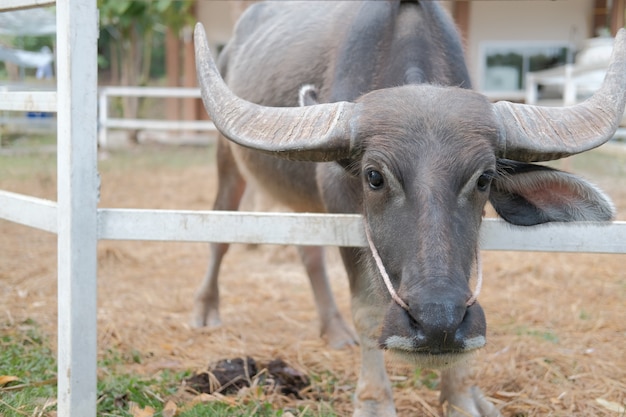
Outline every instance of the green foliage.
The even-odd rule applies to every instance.
[[[20,37],[3,35],[0,38],[0,45],[4,45],[13,48],[17,48],[29,51],[40,51],[44,46],[48,46],[52,51],[55,39],[54,35],[34,36],[18,36]]]
[[[163,24],[174,31],[177,32],[186,26],[194,24],[193,13],[193,6],[194,2],[189,0],[182,1],[180,0],[158,0],[154,2],[154,6],[161,18]]]
[[[149,1],[127,0],[98,0],[100,20],[100,34],[98,44],[98,64],[100,69],[109,71],[112,83],[130,86],[146,86],[152,76],[163,76],[165,67],[165,33],[167,28],[176,34],[185,26],[191,24],[193,19],[193,0],[163,0]],[[127,118],[137,118],[141,101],[136,97],[122,97],[123,116]],[[161,71],[153,71],[153,65]]]
[[[119,66],[124,69],[129,67],[122,61],[129,60],[134,60],[134,65],[139,73],[151,75],[150,69],[154,64],[163,70],[164,35],[166,27],[176,33],[186,26],[193,24],[193,0],[164,0],[148,1],[126,0],[98,0],[100,20],[99,54],[98,63],[101,68],[109,68],[115,61],[111,54],[120,55]],[[123,50],[130,50],[141,51],[141,54],[123,54]],[[151,58],[154,52],[161,61],[156,62]],[[136,59],[143,54],[143,60]],[[141,80],[140,85],[147,80]]]
[[[121,33],[130,30],[133,26],[138,25],[144,26],[147,29],[152,29],[155,25],[160,24],[177,31],[192,23],[193,16],[192,14],[194,1],[188,0],[164,0],[148,1],[126,0],[98,0],[98,6],[102,26],[115,26]]]

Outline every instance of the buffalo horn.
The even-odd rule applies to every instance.
[[[196,68],[204,105],[212,120],[220,132],[228,139],[240,145],[289,159],[315,161],[330,161],[348,158],[353,149],[355,116],[358,105],[353,103],[341,102],[303,107],[265,107],[247,101],[236,96],[224,82],[216,66],[209,49],[203,24],[197,23],[194,31]]]
[[[500,133],[499,157],[525,162],[553,160],[589,150],[603,144],[613,136],[623,116],[626,96],[626,30],[621,29],[616,38],[609,66],[601,88],[585,101],[570,107],[545,107],[505,102],[494,103],[494,110],[502,125]]]

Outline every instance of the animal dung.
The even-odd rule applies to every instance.
[[[209,365],[207,370],[197,373],[183,381],[183,385],[196,392],[209,394],[218,393],[225,395],[235,394],[244,387],[261,386],[267,389],[281,394],[300,398],[300,391],[309,386],[310,381],[307,375],[290,366],[281,359],[275,359],[264,365],[259,364],[251,357],[244,358],[224,359]]]

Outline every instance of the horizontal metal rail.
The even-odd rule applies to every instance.
[[[214,211],[187,211],[120,209],[99,209],[99,239],[124,240],[141,240],[246,243],[346,246],[365,246],[361,216],[347,214],[273,213]]]
[[[209,121],[181,120],[170,120],[142,119],[122,119],[116,118],[114,119],[109,119],[101,122],[101,128],[138,129],[165,130],[185,130],[208,131],[218,131],[213,123]]]
[[[142,240],[244,243],[311,245],[366,247],[367,243],[364,234],[362,216],[353,214],[268,213],[205,211],[144,210],[128,209],[99,209],[99,239],[122,240]],[[495,251],[587,252],[592,253],[626,253],[626,221],[607,223],[584,222],[570,223],[553,223],[531,227],[513,226],[500,219],[484,219],[481,231],[481,250]]]
[[[480,233],[481,249],[489,251],[521,251],[554,252],[601,253],[614,254],[626,254],[626,221],[604,222],[556,222],[533,226],[514,226],[500,219],[484,219]]]
[[[0,91],[0,111],[55,112],[57,111],[57,93],[53,91]]]
[[[272,213],[247,212],[128,209],[99,208],[97,212],[98,220],[97,240],[128,240],[281,244],[362,247],[367,246],[363,226],[362,216],[354,214]],[[480,234],[481,249],[488,251],[524,251],[606,253],[621,254],[626,253],[626,220],[606,223],[596,222],[552,223],[531,227],[513,226],[500,219],[484,219]],[[56,202],[0,190],[0,218],[54,233],[57,231],[57,207]]]
[[[4,190],[0,190],[0,219],[3,219],[53,233],[57,233],[57,203],[53,201],[10,192]]]
[[[136,87],[114,86],[99,87],[99,96],[106,95],[120,97],[124,96],[141,97],[161,97],[184,98],[201,98],[201,92],[199,88],[173,87]]]
[[[142,129],[149,130],[208,131],[217,132],[215,125],[211,121],[193,120],[167,120],[110,118],[108,109],[109,107],[109,97],[155,97],[178,98],[201,98],[200,88],[166,87],[138,87],[110,86],[99,88],[99,93],[98,142],[102,148],[108,147],[108,129]]]
[[[39,7],[50,6],[55,4],[57,2],[54,0],[3,0],[0,4],[0,12]]]

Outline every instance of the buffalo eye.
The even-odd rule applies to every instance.
[[[490,186],[492,180],[494,176],[494,172],[490,170],[489,170],[480,175],[477,181],[477,189],[482,192],[483,192],[487,191]]]
[[[382,174],[378,171],[371,169],[366,172],[367,181],[371,189],[376,190],[382,188],[384,184],[384,179]]]

